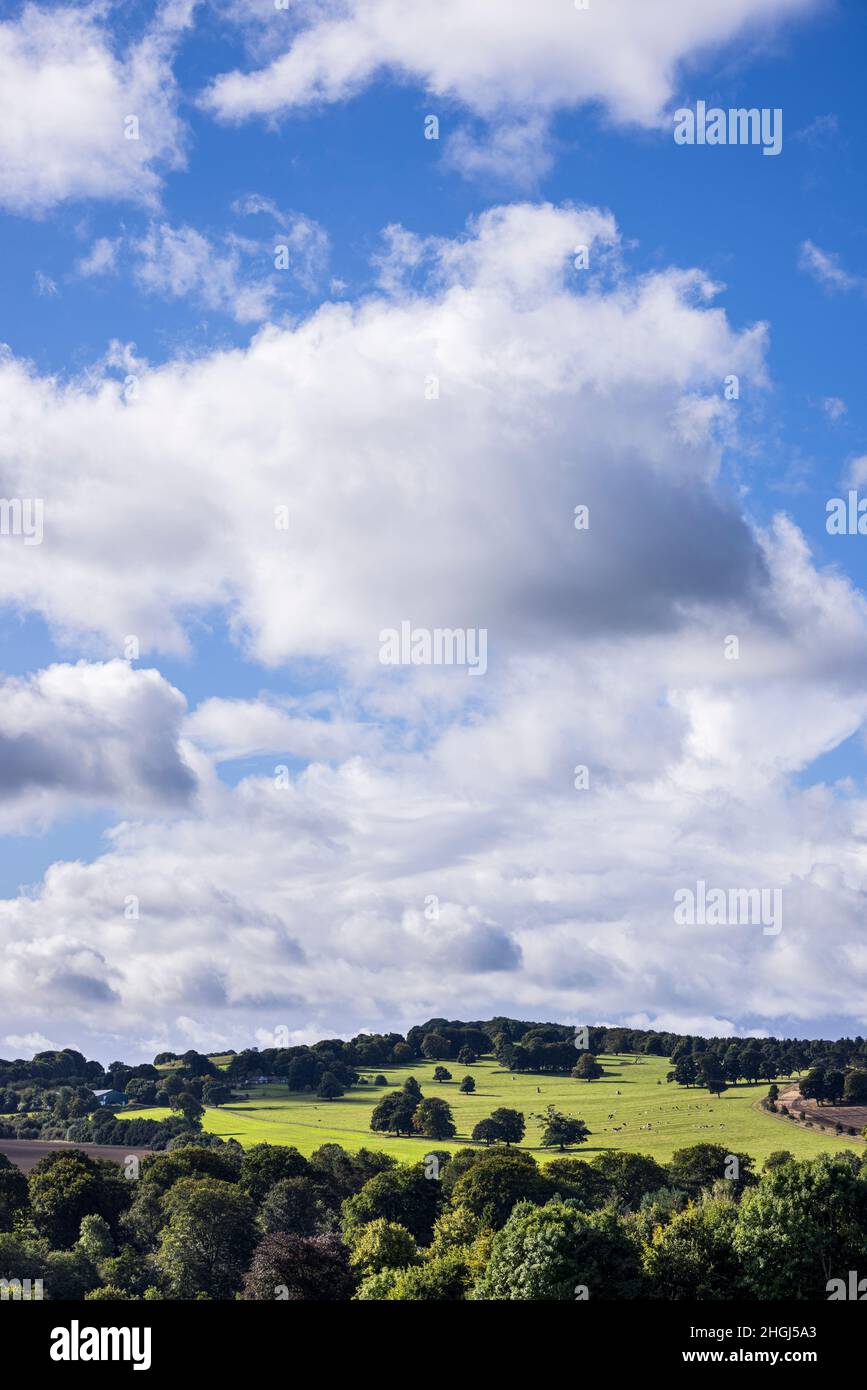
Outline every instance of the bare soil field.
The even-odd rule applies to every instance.
[[[130,1154],[142,1158],[152,1151],[145,1149],[137,1148],[127,1149],[121,1146],[105,1146],[89,1144],[74,1144],[60,1141],[10,1140],[1,1139],[0,1144],[0,1152],[26,1173],[48,1154],[69,1149],[80,1149],[93,1158],[109,1159],[119,1164]]]
[[[819,1124],[832,1128],[839,1122],[847,1132],[851,1126],[859,1137],[867,1124],[867,1106],[819,1106],[815,1101],[807,1100],[801,1097],[799,1090],[795,1087],[780,1093],[778,1104],[786,1104],[790,1111],[796,1112],[815,1124]]]

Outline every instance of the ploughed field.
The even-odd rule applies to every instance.
[[[469,1143],[473,1126],[501,1105],[519,1110],[526,1116],[527,1132],[521,1147],[531,1149],[542,1162],[556,1153],[538,1148],[542,1125],[532,1117],[550,1104],[585,1121],[592,1133],[587,1143],[569,1151],[589,1158],[603,1150],[642,1152],[666,1162],[675,1150],[700,1142],[722,1143],[731,1151],[750,1152],[758,1167],[773,1150],[787,1149],[800,1158],[848,1146],[863,1154],[863,1140],[803,1126],[757,1109],[756,1102],[767,1094],[768,1084],[734,1086],[718,1099],[701,1090],[685,1088],[664,1081],[671,1066],[667,1058],[602,1055],[605,1077],[590,1083],[563,1076],[512,1074],[488,1057],[468,1067],[447,1061],[454,1080],[443,1084],[433,1081],[434,1061],[388,1066],[367,1072],[369,1082],[378,1071],[387,1076],[390,1086],[359,1085],[332,1102],[276,1085],[249,1088],[249,1099],[205,1111],[204,1128],[227,1139],[232,1136],[245,1147],[255,1143],[291,1144],[307,1155],[324,1143],[335,1142],[351,1152],[365,1146],[389,1152],[408,1162],[416,1161],[433,1148],[453,1150]],[[410,1074],[417,1078],[426,1097],[440,1096],[451,1105],[458,1133],[454,1141],[396,1137],[369,1130],[372,1107],[387,1090],[398,1088]],[[164,1108],[131,1109],[127,1114],[163,1119],[171,1113]],[[459,1083],[466,1074],[474,1076],[477,1090],[468,1096],[459,1092]]]

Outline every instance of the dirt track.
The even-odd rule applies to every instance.
[[[74,1144],[58,1141],[10,1140],[0,1139],[0,1152],[9,1158],[11,1162],[26,1172],[33,1168],[38,1162],[48,1154],[70,1149],[79,1149],[87,1153],[90,1157],[108,1159],[120,1164],[127,1156],[132,1155],[142,1158],[152,1151],[136,1147],[128,1149],[121,1146],[104,1146],[89,1144]]]

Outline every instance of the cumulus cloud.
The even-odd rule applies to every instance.
[[[761,389],[767,336],[763,325],[734,329],[700,271],[668,268],[636,278],[625,267],[613,218],[597,209],[519,205],[491,210],[451,241],[392,228],[378,261],[382,288],[358,305],[325,305],[302,323],[262,330],[246,348],[139,371],[140,393],[127,401],[111,373],[64,385],[9,357],[0,366],[6,491],[46,497],[45,543],[24,550],[9,536],[0,544],[0,590],[8,601],[43,614],[59,638],[116,650],[127,632],[152,649],[185,650],[192,616],[220,609],[249,654],[318,685],[324,695],[206,700],[189,714],[166,681],[118,662],[55,668],[64,698],[14,683],[10,690],[39,735],[8,793],[118,798],[129,784],[160,808],[117,825],[93,863],[54,863],[37,890],[0,904],[0,1008],[15,1007],[18,1032],[61,1031],[105,1051],[185,1034],[238,1045],[278,1026],[323,1033],[411,1023],[436,1013],[618,1019],[645,1014],[688,1028],[696,1018],[756,1029],[840,1012],[840,959],[857,999],[867,981],[867,956],[855,944],[864,910],[863,801],[852,787],[800,786],[798,775],[861,727],[867,714],[867,615],[862,597],[836,572],[819,570],[791,520],[758,531],[727,496],[719,476],[724,448],[742,437],[722,382],[731,371]],[[447,667],[382,667],[379,632],[400,622],[488,629],[490,662],[484,680]],[[701,879],[726,887],[781,887],[784,928],[684,928],[673,921],[673,894]],[[272,754],[290,775],[256,772],[230,788],[215,773],[219,762]],[[76,751],[56,766],[43,749],[64,743]],[[196,776],[195,800],[184,799],[182,761]],[[589,270],[575,268],[575,246],[589,246]],[[589,506],[589,529],[574,528],[577,505]]]
[[[222,120],[236,120],[351,97],[383,70],[421,85],[434,96],[456,99],[480,115],[530,110],[545,112],[599,103],[614,120],[653,126],[673,95],[682,65],[699,54],[754,32],[759,26],[782,21],[812,9],[807,0],[731,0],[725,5],[696,5],[693,0],[623,0],[618,4],[591,4],[585,11],[559,0],[495,0],[442,0],[437,6],[416,6],[410,15],[401,0],[304,0],[276,19],[269,7],[252,0],[234,7],[235,15],[248,23],[256,46],[275,47],[288,27],[288,45],[257,70],[220,75],[205,94],[205,104]]]
[[[40,214],[64,200],[85,198],[121,199],[150,204],[156,202],[163,172],[184,164],[184,131],[176,111],[176,91],[171,65],[178,38],[190,21],[195,0],[164,0],[144,36],[121,53],[107,26],[105,6],[98,3],[48,7],[26,3],[18,18],[0,24],[0,205],[16,213]]]
[[[82,804],[100,804],[149,813],[190,803],[196,782],[179,744],[179,731],[185,708],[184,697],[153,670],[135,670],[122,660],[99,663],[57,664],[26,678],[5,677],[0,684],[0,830],[20,829],[21,824],[44,823]]]
[[[427,627],[488,627],[495,661],[518,645],[540,646],[597,631],[667,627],[678,622],[679,607],[723,597],[749,606],[761,581],[763,560],[743,520],[714,486],[723,441],[734,422],[722,399],[722,379],[733,370],[761,387],[765,333],[761,324],[736,333],[713,303],[714,289],[699,272],[669,270],[638,280],[620,276],[607,255],[617,235],[611,218],[592,209],[516,206],[488,211],[455,241],[423,241],[412,276],[390,262],[389,291],[354,305],[325,305],[297,326],[265,328],[248,347],[141,372],[132,400],[112,376],[65,384],[42,378],[13,357],[0,364],[0,405],[8,422],[2,459],[9,495],[45,498],[45,541],[40,547],[0,546],[0,596],[41,613],[61,639],[89,640],[100,654],[120,651],[125,633],[137,634],[144,650],[185,651],[187,613],[227,605],[237,638],[264,663],[311,658],[379,671],[379,633],[407,619]],[[594,522],[577,544],[573,521],[576,504],[589,505]],[[574,269],[575,246],[588,245],[599,272]]]

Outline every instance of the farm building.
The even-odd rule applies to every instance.
[[[128,1099],[127,1095],[120,1091],[112,1089],[99,1089],[92,1092],[99,1105],[106,1106],[125,1105]]]

